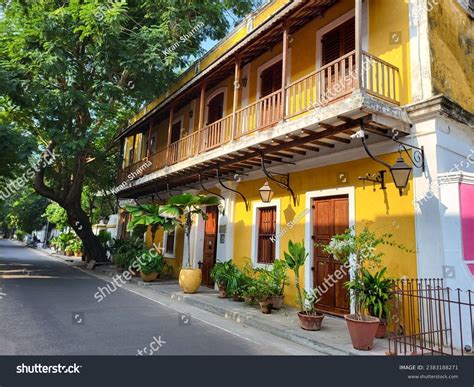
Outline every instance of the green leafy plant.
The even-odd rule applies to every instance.
[[[327,253],[333,255],[335,259],[343,264],[347,264],[349,259],[352,270],[352,277],[345,285],[351,292],[351,296],[354,302],[356,315],[357,319],[361,319],[365,312],[367,297],[366,289],[364,283],[364,277],[365,269],[372,269],[379,266],[384,255],[379,249],[381,245],[385,245],[394,246],[405,251],[411,251],[403,245],[393,242],[392,238],[392,234],[386,233],[379,236],[374,232],[370,230],[367,223],[360,233],[356,234],[354,226],[348,229],[343,233],[333,236],[329,244],[323,246],[323,250]]]
[[[67,233],[63,233],[58,235],[58,240],[57,245],[59,250],[62,251],[66,251],[66,249],[75,239],[76,238],[74,234],[69,232]]]
[[[238,270],[234,263],[230,259],[230,261],[221,262],[217,262],[212,269],[210,274],[212,279],[219,285],[226,287],[230,277]]]
[[[166,232],[174,229],[178,222],[174,218],[166,217],[161,214],[161,207],[157,204],[142,204],[134,206],[130,205],[126,206],[126,210],[131,214],[131,219],[128,225],[128,229],[132,231],[138,228],[145,231],[147,227],[150,226],[153,240],[155,239],[155,235],[159,228],[163,228]],[[146,227],[139,227],[144,226]]]
[[[319,300],[318,293],[317,289],[311,289],[308,291],[304,290],[304,303],[302,312],[303,312],[308,315],[317,315],[318,313],[316,310],[316,304]]]
[[[15,233],[16,236],[19,241],[23,241],[25,238],[27,234],[27,233],[21,230],[17,230]]]
[[[74,249],[72,244],[71,244],[67,246],[64,251],[65,251],[66,254],[72,254],[74,253]]]
[[[148,249],[144,249],[141,255],[137,258],[138,268],[143,274],[147,274],[156,273],[160,274],[164,267],[165,262],[163,256],[155,252]]]
[[[363,289],[361,289],[364,295],[364,305],[370,315],[383,319],[387,318],[389,311],[389,302],[393,296],[393,279],[386,277],[386,273],[387,269],[385,267],[372,275],[367,269],[363,269],[362,280]]]
[[[221,202],[217,196],[193,195],[189,193],[185,193],[183,194],[171,197],[166,204],[161,207],[160,214],[163,216],[171,218],[179,221],[184,230],[187,249],[185,258],[183,261],[183,268],[191,268],[192,264],[190,254],[191,249],[190,240],[190,236],[194,215],[201,216],[205,219],[208,218],[202,208],[209,205],[217,205]]]
[[[245,292],[250,284],[252,283],[252,278],[240,270],[237,270],[230,272],[227,278],[227,292],[229,296],[234,296],[243,297]]]
[[[128,269],[132,266],[143,251],[144,245],[143,240],[130,238],[131,239],[119,240],[115,240],[112,248],[112,252],[113,262],[119,267],[124,269]]]
[[[98,236],[98,238],[102,246],[105,250],[108,250],[109,246],[108,247],[109,243],[112,239],[110,232],[109,232],[105,230],[100,230]]]
[[[81,240],[77,238],[73,240],[68,247],[68,248],[70,247],[74,253],[79,253],[83,251],[83,244]]]
[[[288,268],[294,272],[295,278],[295,284],[297,291],[298,302],[300,307],[300,311],[304,311],[304,303],[302,294],[300,286],[300,268],[304,266],[306,260],[309,254],[306,251],[303,242],[293,242],[289,239],[288,246],[288,252],[284,251],[285,263]]]

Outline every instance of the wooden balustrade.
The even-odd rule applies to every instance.
[[[290,84],[286,87],[287,118],[300,114],[319,107],[324,107],[329,103],[346,96],[354,90],[357,75],[355,61],[355,52],[353,51]]]
[[[184,160],[194,155],[196,151],[197,143],[197,138],[198,132],[194,132],[186,136],[171,144],[170,145],[168,153],[168,166]]]
[[[201,130],[199,134],[199,152],[208,151],[228,142],[232,139],[232,121],[233,115],[231,114],[223,118],[208,125]]]
[[[361,87],[371,94],[379,98],[395,104],[399,104],[399,90],[400,78],[399,69],[391,64],[366,52],[362,52],[362,69],[363,77]]]
[[[154,171],[162,168],[166,166],[166,157],[167,151],[166,147],[163,148],[150,155],[149,160],[150,160],[152,164],[149,168],[151,171]]]
[[[236,122],[235,139],[256,131],[264,129],[279,122],[282,118],[282,90],[276,91],[250,104],[243,108],[236,111]]]

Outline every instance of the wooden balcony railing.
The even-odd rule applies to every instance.
[[[170,145],[168,153],[168,164],[170,165],[184,160],[194,155],[197,148],[198,132],[194,132],[190,134],[171,144]]]
[[[234,134],[236,139],[259,130],[264,129],[279,122],[283,118],[282,109],[282,89],[274,92],[250,104],[243,108],[236,111],[236,129]]]
[[[284,118],[290,118],[316,108],[323,107],[352,93],[357,87],[378,98],[394,104],[399,104],[400,87],[400,76],[398,68],[366,52],[362,52],[362,79],[358,82],[358,74],[355,55],[353,51],[289,84],[285,89],[285,94],[281,89],[252,103],[197,131],[190,134],[171,144],[168,149],[164,148],[149,157],[152,164],[144,173],[160,169],[167,165],[172,165],[204,152],[217,148],[227,143],[258,131],[264,130],[278,123]],[[119,174],[119,180],[124,179],[137,168],[142,161],[121,170]],[[283,117],[283,103],[285,103],[285,117]]]
[[[232,139],[232,119],[233,115],[231,114],[227,116],[204,127],[199,133],[199,152],[202,152],[210,150],[220,146],[228,142]]]
[[[379,98],[395,104],[399,104],[399,86],[400,78],[399,69],[391,64],[366,52],[362,52],[362,85],[361,87],[371,94]]]
[[[286,89],[287,118],[303,113],[309,110],[324,106],[351,93],[355,89],[357,75],[355,61],[355,50],[344,56],[297,80],[289,84]]]

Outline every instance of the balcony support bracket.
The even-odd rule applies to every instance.
[[[262,170],[267,177],[269,179],[276,183],[280,187],[287,190],[290,194],[293,200],[294,206],[297,207],[297,199],[295,194],[290,185],[290,178],[289,174],[285,174],[274,172],[267,171],[265,164],[264,156],[262,152],[261,157],[261,162]]]
[[[221,199],[225,202],[225,198],[221,195],[217,193],[215,193],[205,188],[202,181],[201,173],[199,173],[199,182],[201,187],[203,191],[215,196],[219,197]]]
[[[217,178],[220,185],[224,188],[230,191],[238,194],[243,200],[245,204],[246,210],[248,212],[250,208],[249,202],[248,201],[246,197],[242,193],[227,186],[223,183],[221,178],[219,168],[217,168]]]

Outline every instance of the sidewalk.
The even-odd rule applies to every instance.
[[[328,355],[385,355],[388,350],[388,339],[375,339],[373,351],[358,351],[353,349],[347,327],[344,319],[326,315],[321,330],[316,332],[306,331],[300,328],[296,310],[285,306],[281,311],[274,311],[269,315],[262,314],[258,308],[250,307],[241,302],[236,302],[226,299],[219,299],[217,291],[202,286],[197,294],[184,294],[180,289],[177,280],[160,280],[150,283],[145,283],[138,277],[133,277],[131,282],[168,297],[179,302],[183,302],[209,312],[244,325],[250,326],[298,344],[303,345]],[[93,271],[112,277],[119,275],[114,265],[97,266]]]

